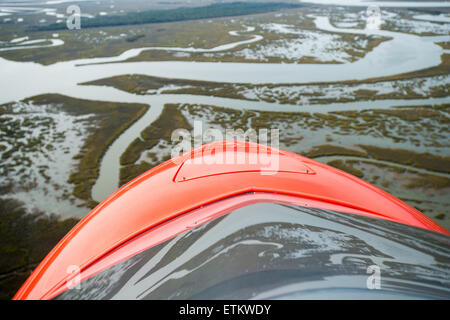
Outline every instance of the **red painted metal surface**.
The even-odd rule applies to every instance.
[[[60,294],[69,288],[69,284],[79,283],[98,273],[147,249],[172,238],[189,229],[194,228],[219,217],[227,214],[239,208],[256,203],[268,202],[331,210],[377,218],[377,216],[363,211],[304,198],[293,196],[271,193],[251,192],[221,200],[191,211],[167,222],[159,225],[141,234],[108,253],[78,274],[74,275],[63,282],[59,286],[42,297],[44,299],[51,299]]]
[[[449,232],[415,209],[389,194],[353,176],[310,159],[281,150],[244,142],[232,142],[228,141],[209,144],[168,161],[150,170],[124,186],[118,190],[95,208],[71,230],[45,258],[16,294],[14,299],[39,299],[50,298],[60,291],[70,278],[66,268],[72,265],[78,266],[84,275],[94,274],[109,264],[100,263],[127,243],[153,228],[193,210],[238,195],[254,192],[288,195],[312,202],[325,208],[336,206],[346,209],[340,211],[376,217],[447,234]],[[258,163],[254,164],[256,154]]]

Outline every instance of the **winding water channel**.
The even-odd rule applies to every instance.
[[[0,103],[19,100],[35,95],[52,92],[71,92],[73,96],[83,95],[85,87],[77,84],[104,78],[127,74],[138,74],[161,77],[234,83],[275,83],[284,84],[293,83],[328,82],[350,80],[360,80],[377,77],[383,77],[427,68],[439,65],[444,49],[425,37],[382,30],[343,29],[333,27],[327,17],[317,17],[315,21],[317,28],[325,31],[332,32],[386,36],[393,39],[382,43],[356,62],[340,64],[286,64],[264,63],[230,63],[171,61],[109,63],[123,61],[136,56],[147,50],[164,50],[190,52],[213,52],[229,50],[240,44],[258,41],[263,37],[255,36],[249,40],[241,41],[209,49],[183,48],[142,48],[128,50],[116,57],[85,59],[61,62],[46,66],[32,62],[15,62],[0,58],[0,66],[2,74],[0,81],[0,88],[7,88],[0,97]],[[116,98],[111,95],[111,102]]]
[[[395,100],[324,104],[307,106],[288,105],[204,96],[163,94],[150,96],[132,94],[110,87],[86,86],[79,83],[126,74],[137,74],[160,77],[233,83],[275,83],[279,84],[360,80],[404,73],[436,66],[441,63],[441,56],[445,51],[435,41],[450,40],[450,36],[440,37],[425,37],[382,30],[343,29],[332,26],[327,17],[315,17],[315,23],[318,29],[333,32],[385,36],[393,39],[382,43],[356,62],[341,64],[282,64],[260,63],[222,63],[171,61],[155,62],[123,62],[147,50],[162,50],[186,52],[215,52],[229,50],[243,44],[259,41],[264,37],[254,34],[249,40],[239,41],[209,49],[152,47],[131,49],[115,57],[83,59],[57,63],[47,66],[32,62],[15,62],[0,58],[0,87],[2,92],[0,96],[0,104],[46,93],[56,93],[76,98],[100,101],[131,102],[150,104],[149,110],[117,139],[110,146],[102,159],[99,178],[93,188],[92,195],[94,200],[101,201],[118,188],[120,164],[118,159],[131,142],[140,135],[141,131],[159,117],[165,103],[185,103],[214,105],[237,109],[248,109],[266,111],[309,111],[324,112],[342,110],[359,110],[363,108],[388,108],[405,105],[430,105],[450,102],[450,97],[435,99]],[[236,31],[231,35],[239,35]]]

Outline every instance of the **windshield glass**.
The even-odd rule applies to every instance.
[[[256,203],[237,209],[229,214],[187,231],[115,265],[59,295],[56,299],[272,299],[305,298],[309,299],[420,298],[450,298],[449,237],[396,223],[360,216],[325,210],[271,203]],[[370,282],[373,270],[379,271],[379,284]]]

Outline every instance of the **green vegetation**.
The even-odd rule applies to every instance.
[[[46,136],[51,128],[53,128],[55,124],[52,118],[48,117],[35,117],[37,116],[24,117],[22,122],[20,118],[10,117],[6,115],[10,113],[8,105],[2,105],[0,109],[3,110],[4,115],[0,119],[0,141],[8,145],[8,148],[4,146],[1,151],[1,155],[0,170],[5,177],[19,168],[23,171],[19,173],[25,175],[24,170],[31,165],[30,153],[48,150],[53,147],[50,137]],[[39,173],[45,178],[44,168],[40,167]],[[34,137],[28,133],[33,130],[37,133]],[[35,129],[40,127],[45,128],[41,131]],[[11,110],[11,115],[14,115]]]
[[[54,216],[48,216],[43,213],[38,211],[30,212],[25,208],[23,203],[14,199],[0,198],[0,295],[0,300],[10,299],[17,291],[38,264],[58,242],[79,220],[73,219],[62,220]]]
[[[353,49],[354,48],[344,50],[352,57],[351,62],[356,61],[360,58],[366,57],[365,56],[365,55],[383,42],[386,41],[390,40],[393,38],[384,37],[380,37],[368,36],[367,38],[368,42],[367,47],[363,48],[355,48],[360,50],[357,51]],[[346,35],[343,35],[344,39],[345,39],[351,43],[352,40],[355,35],[348,34],[344,34]]]
[[[236,92],[234,84],[191,80],[177,79],[163,78],[134,74],[132,75],[125,75],[102,79],[84,83],[81,84],[86,85],[90,85],[111,86],[118,89],[132,93],[144,95],[148,93],[149,90],[157,90],[169,85],[184,87],[184,88],[162,90],[162,93],[169,94],[186,94],[205,95],[237,99],[246,99],[243,95]]]
[[[0,56],[13,61],[32,61],[47,65],[58,62],[76,59],[115,56],[119,55],[125,51],[133,48],[154,46],[163,47],[187,47],[191,46],[195,47],[210,48],[236,41],[247,39],[249,36],[238,37],[228,34],[229,31],[243,28],[239,22],[231,23],[227,20],[216,19],[211,21],[186,21],[169,23],[107,27],[103,28],[83,28],[79,30],[58,30],[59,38],[66,43],[61,46],[23,50],[0,51]],[[172,53],[164,51],[146,51],[138,57],[129,60],[138,59],[141,55],[150,56],[150,58],[145,57],[145,61],[154,59],[162,60],[177,59]],[[32,39],[40,39],[52,37],[51,31],[30,32],[24,33]],[[4,30],[0,30],[0,34],[4,34]],[[11,39],[16,36],[12,34]]]
[[[270,127],[272,121],[302,122],[306,124],[305,128],[313,130],[325,127],[339,128],[341,132],[349,134],[354,131],[370,133],[376,131],[387,137],[391,137],[397,141],[405,141],[404,127],[397,125],[395,118],[407,121],[418,121],[426,118],[435,120],[442,124],[448,123],[450,119],[441,112],[447,110],[444,104],[441,109],[434,107],[420,107],[398,108],[387,110],[367,110],[359,111],[331,112],[327,114],[316,113],[312,115],[308,113],[292,113],[262,112],[260,117],[252,119],[252,127],[256,129],[260,127]],[[257,86],[253,85],[235,84],[159,78],[139,75],[127,75],[85,83],[91,85],[107,85],[130,92],[140,94],[146,94],[150,90],[157,90],[170,85],[181,87],[172,89],[162,90],[162,93],[193,94],[215,96],[236,99],[246,99],[242,94],[244,89],[250,89]],[[284,100],[280,97],[279,103],[296,103],[296,101]],[[388,122],[396,123],[396,126],[387,126]],[[271,102],[276,102],[267,97],[262,99]],[[422,129],[432,129],[429,124]],[[267,90],[277,88],[272,85]],[[335,115],[341,115],[346,118],[339,117]],[[357,95],[358,100],[362,95]],[[221,109],[221,113],[226,112]]]
[[[445,214],[444,213],[440,213],[440,214],[435,215],[435,218],[441,220],[443,220],[445,218]]]
[[[120,186],[131,180],[152,167],[152,165],[144,161],[144,162],[138,164],[134,164],[140,157],[143,151],[153,148],[162,140],[170,143],[172,131],[176,128],[182,128],[188,130],[192,130],[191,126],[175,104],[167,104],[158,119],[153,123],[142,131],[141,138],[136,138],[121,156],[120,162],[124,167],[121,168],[120,177]],[[167,158],[163,160],[169,160]]]
[[[234,2],[230,3],[217,3],[206,6],[198,7],[181,7],[173,9],[159,10],[154,10],[135,12],[130,12],[122,15],[112,16],[101,16],[99,15],[92,19],[81,19],[81,24],[83,28],[101,27],[111,26],[130,25],[170,22],[192,20],[207,19],[221,17],[240,16],[245,15],[265,13],[285,9],[289,9],[302,7],[303,5],[299,4],[276,2]],[[65,23],[55,23],[50,25],[33,27],[32,30],[59,30],[67,28]]]
[[[185,104],[180,107],[181,110],[187,110],[191,116],[195,116],[202,117],[207,110],[209,114],[209,123],[213,125],[218,125],[225,129],[241,129],[245,131],[249,129],[248,124],[249,120],[254,121],[257,112],[247,110],[245,111],[236,110],[223,107],[214,106],[210,105],[191,105]],[[250,126],[253,127],[253,124]]]
[[[326,95],[328,85],[321,84],[311,85],[300,85],[290,84],[286,85],[262,84],[257,85],[240,83],[228,83],[175,79],[155,77],[136,74],[100,79],[82,84],[89,85],[104,85],[111,86],[124,91],[139,94],[152,94],[151,90],[156,90],[161,89],[160,94],[187,94],[212,96],[254,101],[264,101],[272,103],[287,104],[298,104],[306,98],[312,104],[340,102],[345,102],[388,99],[414,99],[425,98],[422,94],[414,92],[413,83],[409,87],[398,90],[394,89],[398,86],[394,81],[393,87],[393,91],[388,93],[380,93],[376,90],[360,89],[355,88],[350,97],[328,98]],[[427,95],[430,97],[443,97],[448,96],[450,88],[450,84],[446,84],[441,86],[431,88]],[[277,90],[277,88],[286,88],[298,86],[298,94],[293,91],[293,95],[286,94],[281,90]],[[152,60],[158,60],[159,53],[155,55],[152,51]],[[306,86],[309,90],[314,87],[314,92],[302,92]],[[245,95],[246,91],[254,95],[254,98],[249,98]],[[364,82],[347,85],[350,89]],[[172,58],[165,56],[160,59],[174,60]],[[163,88],[170,85],[175,86],[174,88]],[[187,60],[199,60],[192,57]],[[343,87],[347,84],[343,83],[339,85]],[[180,57],[179,60],[186,60]],[[373,83],[370,81],[365,84]]]
[[[251,23],[256,29],[250,33],[260,35],[265,37],[259,41],[238,46],[230,50],[214,53],[208,53],[192,52],[179,55],[176,53],[161,51],[144,51],[138,56],[127,61],[181,61],[214,62],[238,62],[271,63],[313,63],[317,64],[336,63],[341,63],[334,60],[323,61],[314,57],[306,56],[295,58],[280,57],[275,55],[262,58],[252,58],[238,54],[242,49],[259,50],[264,47],[274,45],[279,45],[284,41],[286,46],[289,46],[289,41],[299,39],[299,35],[291,34],[280,34],[272,31],[268,31],[260,26],[269,23],[279,23],[291,25],[298,29],[315,31],[317,30],[313,18],[307,16],[307,10],[296,10],[294,14],[288,14],[280,16],[273,14],[254,16],[251,17]],[[340,41],[344,42],[345,51],[350,54],[355,53],[354,57],[349,57],[348,61],[354,61],[364,56],[380,43],[390,39],[385,37],[348,34],[339,34],[338,36]],[[237,30],[242,29],[242,23],[245,23],[248,18],[242,18],[240,24],[233,21],[235,27],[231,30]],[[360,39],[368,40],[366,45],[360,46]],[[300,18],[295,14],[295,13],[300,13]],[[236,37],[231,41],[236,41]],[[178,39],[177,35],[173,36]],[[244,35],[247,34],[244,30]]]
[[[389,161],[406,165],[410,165],[419,168],[423,168],[428,170],[441,172],[450,173],[450,156],[442,156],[434,155],[427,153],[418,153],[413,151],[401,149],[397,149],[383,148],[374,146],[364,145],[360,145],[368,154],[369,156],[379,160]]]
[[[442,47],[443,49],[448,50],[450,49],[450,42],[441,42],[436,44],[440,45]]]
[[[349,156],[366,157],[368,153],[361,151],[357,151],[359,150],[345,148],[340,146],[332,145],[320,145],[318,146],[314,146],[312,150],[305,154],[306,157],[313,158],[325,156],[334,156],[338,155],[345,156]]]
[[[438,120],[445,119],[439,111],[439,110],[431,108],[424,108],[418,107],[414,108],[410,108],[402,107],[404,108],[399,108],[383,110],[372,110],[373,115],[381,115],[394,116],[408,122],[413,121],[418,121],[425,118],[435,119]]]
[[[411,189],[418,188],[429,189],[429,188],[437,190],[448,188],[450,188],[450,179],[445,177],[442,177],[431,175],[420,174],[418,177],[415,177],[411,179],[410,180],[405,186],[407,188]]]
[[[134,42],[140,39],[145,37],[145,35],[141,34],[137,35],[131,36],[125,39],[127,40],[125,41],[130,42]]]
[[[386,94],[377,94],[372,90],[359,90],[354,92],[354,97],[350,98],[343,98],[333,99],[321,98],[320,90],[329,85],[338,85],[351,87],[356,85],[367,84],[372,84],[389,81],[396,81],[437,76],[450,74],[450,54],[443,54],[441,57],[442,63],[438,66],[412,72],[384,77],[361,80],[353,80],[337,82],[321,83],[310,83],[306,86],[318,86],[318,91],[311,94],[303,94],[300,96],[288,99],[281,97],[267,97],[263,96],[258,98],[264,101],[271,102],[277,101],[281,104],[298,104],[298,99],[302,96],[311,96],[310,103],[322,103],[345,102],[364,100],[387,99],[407,99],[424,98],[419,94],[415,93],[411,88],[407,88],[406,93],[400,90]],[[433,97],[443,97],[448,96],[450,84],[444,84],[438,88],[434,88],[430,92],[428,96]],[[253,87],[266,87],[269,89],[274,89],[281,85],[267,84],[263,84]],[[303,86],[298,84],[289,84],[284,86]],[[249,89],[254,86],[248,86]]]
[[[355,168],[349,163],[345,161],[341,160],[334,160],[327,163],[327,164],[338,169],[353,175],[357,177],[362,178],[364,175],[362,171]]]
[[[253,50],[257,52],[268,46],[274,46],[284,45],[287,49],[289,46],[289,41],[299,40],[298,35],[286,34],[280,34],[272,32],[267,32],[259,28],[254,33],[263,36],[263,40],[239,46],[229,50],[216,54],[194,53],[190,53],[188,57],[178,58],[166,53],[165,56],[156,56],[153,54],[142,52],[139,58],[134,58],[133,61],[152,60],[150,61],[165,60],[182,60],[208,62],[236,62],[259,63],[286,63],[309,64],[336,64],[343,63],[334,59],[326,60],[322,60],[312,56],[304,56],[292,58],[274,55],[273,56],[267,55],[251,58],[248,56],[243,56],[239,53],[242,49],[249,50]],[[388,38],[374,38],[370,36],[366,36],[347,34],[340,34],[338,39],[345,43],[346,49],[342,50],[352,56],[347,59],[352,62],[364,57],[365,55],[382,42],[388,40]],[[368,42],[367,47],[359,48],[356,40],[364,36]],[[295,26],[304,29],[302,26],[295,23]],[[313,33],[316,28],[311,28]]]
[[[76,197],[86,201],[88,206],[93,207],[97,204],[91,197],[91,189],[97,178],[99,173],[99,166],[102,157],[111,143],[127,128],[144,114],[148,108],[148,105],[104,102],[76,99],[60,95],[48,94],[29,98],[35,105],[50,104],[57,104],[61,105],[62,110],[76,115],[91,114],[96,115],[91,119],[97,123],[96,127],[92,129],[84,144],[81,151],[76,157],[79,161],[76,171],[70,175],[68,182],[74,184],[74,189],[73,193]]]

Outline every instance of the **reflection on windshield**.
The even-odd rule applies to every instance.
[[[240,208],[227,215],[185,232],[166,242],[149,249],[94,276],[81,283],[81,288],[68,290],[56,299],[208,299],[335,298],[446,298],[450,298],[449,237],[416,228],[381,220],[311,208],[289,206],[273,203],[259,203]],[[377,265],[381,271],[381,290],[369,290],[367,286],[367,267]]]

